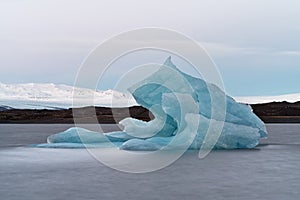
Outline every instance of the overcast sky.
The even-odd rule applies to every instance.
[[[165,1],[159,0],[143,1],[139,0],[133,1],[88,1],[66,0],[62,1],[48,0],[41,1],[9,0],[0,0],[0,82],[9,83],[44,82],[62,83],[72,85],[78,68],[88,53],[100,43],[116,34],[133,29],[145,27],[161,27],[178,31],[189,36],[204,46],[215,62],[220,71],[224,81],[226,91],[233,96],[253,95],[274,95],[300,92],[300,1],[294,0],[254,0],[234,1],[225,0]],[[107,89],[108,84],[102,89]]]

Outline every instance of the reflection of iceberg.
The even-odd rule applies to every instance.
[[[129,88],[137,103],[151,111],[156,118],[150,122],[146,122],[131,118],[126,118],[120,122],[124,127],[124,131],[119,132],[105,133],[106,134],[92,132],[85,129],[77,128],[72,128],[64,132],[50,136],[47,144],[37,145],[41,147],[83,147],[83,143],[88,147],[105,147],[108,139],[119,148],[125,150],[156,150],[173,143],[172,147],[179,148],[184,144],[188,144],[190,149],[200,149],[206,136],[211,121],[215,122],[222,121],[222,114],[212,115],[211,92],[216,96],[224,97],[224,93],[217,87],[202,80],[183,73],[172,63],[169,57],[164,64],[159,70],[136,85]],[[225,96],[226,111],[223,129],[214,146],[215,149],[253,148],[258,144],[260,139],[267,136],[267,132],[264,123],[252,112],[250,107],[236,102],[230,96]],[[171,71],[176,72],[180,77],[171,73]],[[172,85],[172,89],[169,88],[168,85]],[[188,83],[189,87],[183,83]],[[213,109],[218,109],[218,105]],[[173,141],[176,136],[176,142]]]

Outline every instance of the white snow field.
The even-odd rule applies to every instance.
[[[6,84],[0,83],[0,107],[10,107],[18,109],[64,109],[72,107],[73,97],[73,91],[74,87],[61,84],[45,83],[41,84],[41,83],[12,84]],[[85,106],[90,106],[87,98],[94,96],[94,106],[114,107],[118,106],[122,107],[136,105],[135,101],[130,95],[126,94],[112,90],[100,91],[96,91],[91,89],[81,88],[76,88],[76,98],[76,102],[80,102],[80,105]]]

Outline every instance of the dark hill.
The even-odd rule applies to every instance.
[[[300,123],[300,102],[291,103],[287,102],[271,102],[273,103],[259,104],[255,104],[250,106],[253,108],[253,112],[261,118],[264,122],[269,123]]]

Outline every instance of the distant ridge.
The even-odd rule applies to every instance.
[[[12,107],[6,106],[1,106],[0,104],[0,111],[4,111],[14,109]]]
[[[7,108],[24,109],[50,109],[54,110],[59,109],[67,109],[72,107],[73,99],[73,91],[74,87],[66,85],[61,84],[45,83],[37,83],[15,84],[8,84],[0,83],[0,105],[3,109]],[[100,91],[96,91],[91,89],[81,88],[76,88],[76,98],[76,102],[80,102],[80,107],[89,106],[116,107],[125,107],[137,105],[135,101],[130,95],[126,94],[116,91],[112,90]],[[94,105],[89,105],[88,101],[90,97],[94,98]]]
[[[292,103],[284,101],[285,102],[274,102],[262,104],[255,104],[251,105],[252,108],[254,113],[261,118],[264,122],[269,123],[300,123],[300,101]]]

